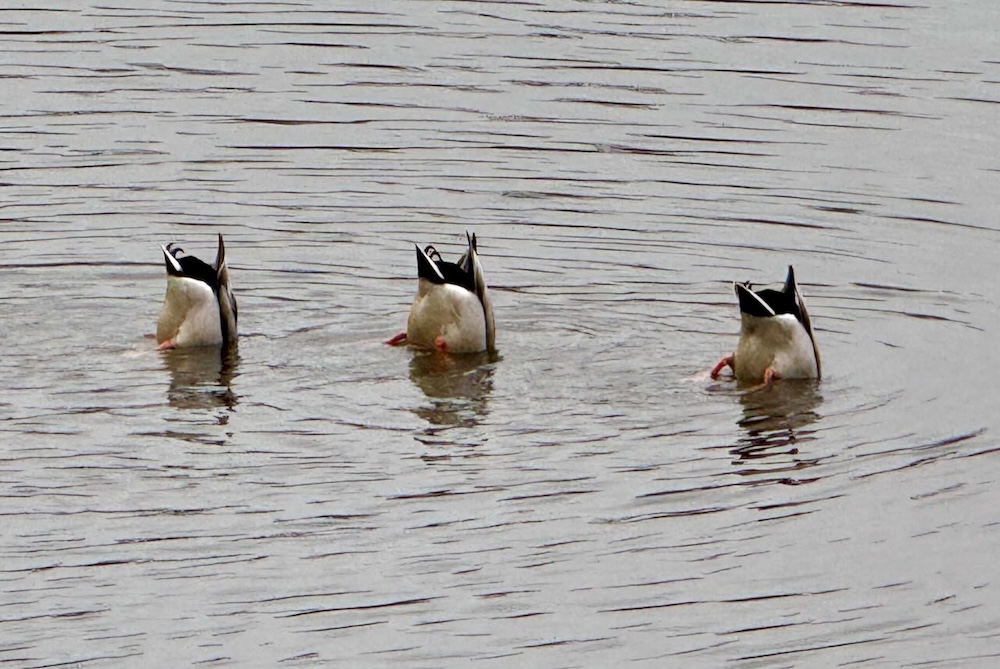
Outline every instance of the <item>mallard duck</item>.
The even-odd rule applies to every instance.
[[[237,340],[237,304],[231,288],[225,256],[223,237],[219,233],[217,253],[214,264],[210,265],[191,255],[180,256],[183,250],[172,243],[161,247],[165,260],[167,272],[167,290],[157,326],[156,339],[161,350],[181,347],[229,344]]]
[[[493,310],[482,266],[478,256],[476,235],[467,233],[468,250],[455,263],[444,261],[433,245],[422,249],[416,245],[418,284],[418,291],[410,310],[406,331],[386,342],[392,345],[408,344],[418,347],[454,353],[469,353],[495,350],[495,331]]]
[[[821,378],[820,356],[806,306],[797,288],[793,267],[789,266],[786,280],[782,290],[765,289],[755,292],[749,283],[734,283],[741,312],[741,329],[739,343],[735,353],[720,360],[711,371],[712,378],[716,378],[725,366],[731,367],[737,380],[768,383],[778,378]]]

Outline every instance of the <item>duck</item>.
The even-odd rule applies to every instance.
[[[181,255],[184,250],[172,243],[161,247],[167,269],[167,289],[155,332],[159,350],[185,347],[229,345],[236,342],[238,309],[227,268],[223,236],[219,234],[215,263],[210,265],[191,255]]]
[[[777,379],[819,379],[821,375],[821,359],[808,312],[796,283],[794,268],[790,264],[784,285],[781,290],[768,289],[754,290],[750,283],[734,283],[741,314],[740,338],[735,353],[722,358],[711,371],[710,376],[716,380],[724,367],[730,367],[736,379],[743,382],[762,382],[765,386]]]
[[[495,324],[492,304],[482,265],[479,257],[476,235],[466,231],[467,249],[457,262],[444,261],[433,246],[421,247],[416,245],[418,288],[409,313],[406,330],[385,343],[392,345],[408,344],[413,347],[451,353],[475,353],[495,350]]]

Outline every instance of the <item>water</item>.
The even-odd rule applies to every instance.
[[[989,667],[996,664],[1000,622],[996,357],[998,228],[993,215],[1000,151],[995,131],[1000,63],[993,48],[999,9],[992,3],[923,3],[383,3],[367,7],[293,3],[51,4],[3,10],[0,292],[0,491],[0,661],[9,666],[480,666]],[[466,228],[476,232],[497,312],[499,355],[443,360],[381,345],[402,328],[415,287],[413,243],[436,245],[446,257],[461,253]],[[707,369],[735,347],[738,319],[732,280],[778,283],[793,263],[817,329],[826,377],[752,393],[707,378]],[[151,338],[166,282],[158,245],[172,241],[209,260],[223,232],[241,314],[239,352],[156,352]]]

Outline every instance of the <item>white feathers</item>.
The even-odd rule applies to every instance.
[[[769,367],[781,378],[818,378],[819,368],[813,345],[813,341],[803,325],[793,314],[783,314],[767,317],[754,316],[744,313],[742,317],[740,339],[734,358],[733,368],[737,379],[747,381],[760,381]]]
[[[443,349],[453,353],[467,353],[484,351],[488,348],[487,322],[483,305],[475,294],[460,286],[447,283],[433,283],[426,279],[419,279],[418,292],[411,307],[407,325],[407,342],[418,347]]]
[[[166,342],[170,342],[171,347],[218,345],[223,343],[219,304],[211,287],[205,282],[190,277],[168,276],[166,294],[157,326],[157,342],[162,345]]]
[[[190,256],[180,256],[181,250],[170,245],[161,247],[167,267],[167,288],[157,326],[156,338],[160,348],[204,346],[235,342],[237,333],[237,307],[230,283],[223,240],[219,234],[216,260],[212,266]]]

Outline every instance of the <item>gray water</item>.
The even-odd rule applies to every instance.
[[[0,662],[3,666],[796,667],[993,667],[1000,656],[1000,466],[997,359],[1000,150],[998,135],[1000,6],[993,2],[446,2],[219,2],[63,3],[0,8],[0,323]],[[496,309],[499,355],[441,360],[381,344],[403,327],[416,284],[413,243],[434,244],[447,257],[461,253],[466,229],[476,232]],[[778,282],[794,263],[823,355],[824,379],[748,392],[706,372],[736,345],[739,318],[731,281]],[[217,232],[224,233],[241,316],[239,353],[156,352],[152,334],[166,283],[160,243],[211,259]]]

